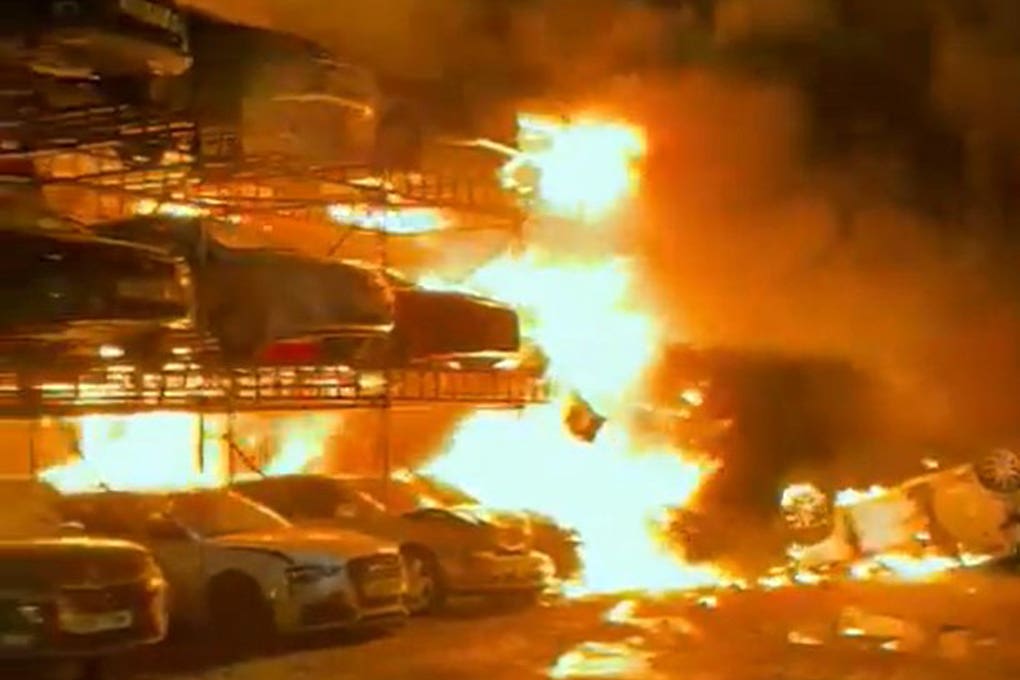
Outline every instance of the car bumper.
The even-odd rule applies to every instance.
[[[278,599],[276,609],[277,628],[283,634],[297,634],[316,631],[351,628],[385,628],[398,627],[406,621],[408,614],[404,601],[406,593],[406,582],[402,573],[398,575],[362,581],[355,579],[346,571],[340,574],[311,584],[294,587],[284,587],[287,595]]]
[[[0,659],[88,658],[112,655],[162,641],[166,635],[168,623],[164,590],[160,589],[140,595],[138,600],[131,608],[115,612],[77,615],[73,624],[58,621],[56,616],[48,617],[46,621],[37,625],[14,625],[8,617],[5,626],[0,626]]]
[[[448,592],[452,594],[467,595],[480,595],[513,592],[537,592],[545,589],[549,582],[551,574],[554,569],[549,558],[542,553],[534,552],[507,555],[487,552],[469,554],[462,557],[444,560],[441,564]]]

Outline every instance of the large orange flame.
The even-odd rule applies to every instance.
[[[565,430],[559,405],[528,409],[519,414],[481,412],[464,421],[445,452],[429,464],[427,472],[456,484],[494,506],[539,511],[578,531],[583,541],[584,578],[575,593],[630,590],[665,590],[708,586],[720,581],[715,568],[690,566],[671,550],[662,532],[667,509],[689,504],[717,463],[685,451],[642,449],[628,431],[628,411],[641,389],[641,380],[664,336],[654,313],[636,293],[632,262],[609,251],[585,258],[563,249],[533,245],[522,253],[498,259],[476,271],[464,285],[472,289],[515,304],[521,312],[524,331],[548,355],[550,376],[561,398],[577,393],[609,420],[592,443],[580,442]],[[615,222],[610,218],[638,189],[634,166],[645,147],[641,131],[625,124],[588,118],[574,124],[524,116],[522,147],[542,174],[538,186],[543,205],[557,217],[579,212],[586,219],[555,225],[555,229],[581,229],[605,240]]]

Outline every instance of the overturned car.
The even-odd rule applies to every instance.
[[[892,554],[916,557],[935,554],[967,563],[1015,557],[1020,545],[1020,457],[1008,450],[998,450],[974,463],[938,470],[913,478],[893,487],[876,486],[864,491],[845,490],[831,497],[812,485],[802,484],[787,489],[783,496],[782,512],[795,544],[792,555],[800,566],[811,569],[839,567],[872,557]]]

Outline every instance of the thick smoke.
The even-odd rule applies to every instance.
[[[973,445],[1007,437],[1020,413],[1020,369],[1014,352],[1020,333],[1013,297],[1019,155],[1020,57],[1016,56],[1018,13],[1010,0],[961,1],[949,0],[730,0],[641,4],[590,0],[552,0],[521,4],[510,29],[469,9],[480,5],[446,0],[403,0],[379,4],[317,0],[243,3],[256,12],[246,17],[226,0],[201,0],[205,7],[315,37],[396,77],[423,79],[471,71],[477,75],[516,62],[541,71],[554,101],[585,91],[647,126],[651,143],[645,209],[633,218],[634,247],[647,265],[646,295],[671,319],[677,338],[707,344],[841,357],[889,384],[882,412],[903,436]]]

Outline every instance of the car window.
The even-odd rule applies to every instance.
[[[274,531],[287,528],[291,525],[278,514],[269,509],[238,494],[220,491],[187,493],[171,496],[167,513],[187,528],[204,537],[212,537],[243,533]]]

